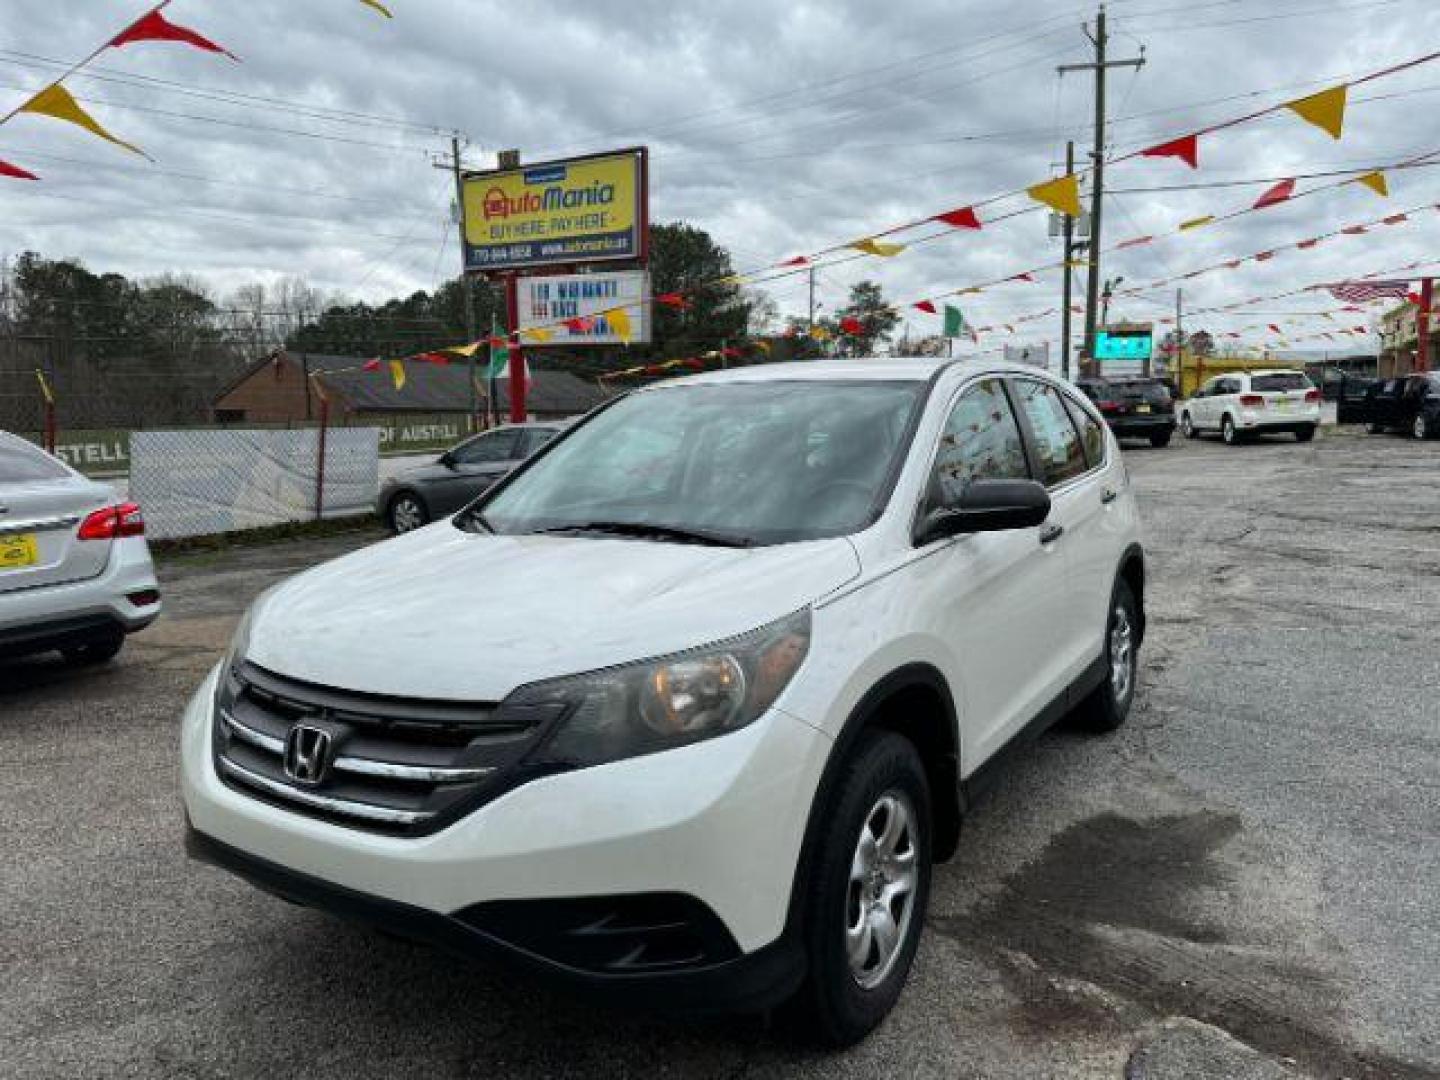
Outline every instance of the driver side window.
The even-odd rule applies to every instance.
[[[966,390],[953,408],[943,432],[930,486],[929,501],[931,508],[955,505],[968,484],[977,479],[1029,479],[1030,475],[1020,430],[1004,387],[999,380],[988,379]]]
[[[453,455],[456,464],[469,465],[487,464],[508,460],[514,456],[521,433],[520,429],[508,429],[480,436],[458,448]]]

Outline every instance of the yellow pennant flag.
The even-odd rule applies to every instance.
[[[398,360],[390,360],[389,367],[396,391],[403,390],[406,383],[406,372],[402,361]]]
[[[1037,201],[1071,217],[1080,217],[1081,211],[1078,178],[1072,174],[1027,188],[1027,193]]]
[[[758,340],[752,342],[753,346],[767,355],[771,354],[772,348],[769,342]]]
[[[1089,269],[1090,261],[1082,259],[1073,259],[1066,262],[1063,266],[1073,269]]]
[[[867,238],[848,244],[851,248],[867,254],[883,257],[893,257],[905,250],[906,244],[882,242],[874,238]]]
[[[1342,85],[1304,98],[1289,102],[1286,106],[1307,121],[1327,132],[1335,139],[1341,139],[1348,95],[1348,86]]]
[[[542,344],[550,339],[553,335],[551,330],[537,327],[520,331],[521,335],[528,340],[533,342]]]
[[[1389,197],[1388,182],[1383,172],[1377,170],[1358,177],[1355,182],[1363,185],[1383,197]]]
[[[54,405],[55,401],[52,390],[42,370],[36,368],[35,373],[45,400],[48,405]]]
[[[477,341],[466,345],[451,348],[443,351],[466,357],[472,357],[481,346],[482,342]]]
[[[810,329],[809,333],[812,338],[818,341],[822,341],[827,340],[830,336],[829,332],[822,326],[816,325]]]
[[[1214,215],[1206,215],[1206,216],[1195,218],[1182,223],[1178,228],[1182,231],[1186,231],[1202,227],[1214,221]]]
[[[631,338],[631,322],[628,313],[622,308],[615,308],[604,312],[603,316],[609,325],[620,338],[624,344],[629,345]]]
[[[75,124],[108,141],[148,159],[148,155],[134,145],[112,135],[86,112],[63,86],[57,83],[41,90],[17,111],[45,115]]]
[[[377,0],[361,0],[362,3],[378,12],[387,18],[394,18],[389,9]]]
[[[718,286],[727,286],[744,284],[747,280],[746,276],[742,274],[732,274],[716,280],[714,284]]]

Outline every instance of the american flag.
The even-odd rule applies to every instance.
[[[1356,281],[1333,283],[1326,286],[1333,297],[1346,303],[1357,304],[1382,299],[1406,299],[1410,291],[1410,282],[1406,280],[1375,280],[1371,281]]]

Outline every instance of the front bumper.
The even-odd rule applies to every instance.
[[[159,591],[150,553],[142,537],[113,540],[109,558],[101,574],[86,580],[29,588],[0,594],[0,652],[11,654],[41,651],[119,631],[131,634],[149,625],[160,615],[162,605],[158,597],[153,603],[136,605],[129,597]]]
[[[225,784],[215,773],[211,752],[214,672],[189,705],[182,724],[182,792],[191,826],[211,849],[237,854],[212,860],[259,883],[284,878],[276,892],[304,890],[309,903],[388,924],[396,911],[419,928],[409,934],[469,952],[505,952],[577,982],[601,986],[686,985],[692,977],[700,997],[719,995],[718,983],[734,984],[736,1000],[745,1005],[790,988],[797,975],[783,940],[806,821],[832,742],[814,728],[777,710],[733,734],[676,750],[532,780],[428,836],[388,836],[330,823],[261,801]],[[699,914],[695,922],[720,927],[730,948],[707,948],[700,964],[673,971],[593,970],[571,963],[514,926],[500,905],[545,902],[551,911],[578,898],[655,897],[680,897]]]

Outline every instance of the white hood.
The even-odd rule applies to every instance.
[[[749,549],[596,537],[500,536],[467,533],[443,522],[329,562],[297,576],[268,594],[252,619],[247,658],[279,674],[338,688],[408,697],[497,701],[522,684],[665,654],[743,633],[798,609],[852,580],[861,569],[852,545],[844,538]]]

